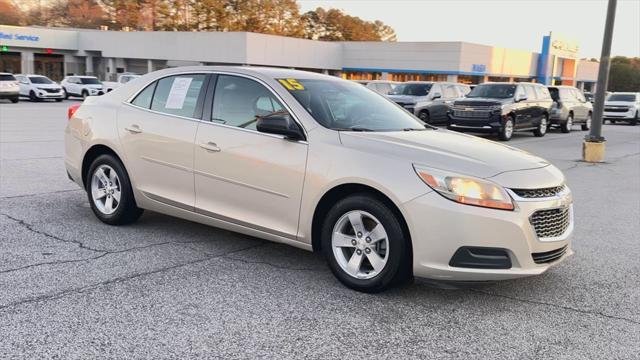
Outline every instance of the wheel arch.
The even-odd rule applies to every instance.
[[[81,169],[82,183],[86,189],[87,174],[91,165],[96,158],[102,155],[107,154],[114,156],[120,162],[127,172],[126,168],[122,159],[113,149],[106,145],[102,144],[95,144],[88,149],[85,153],[83,157]]]
[[[375,197],[384,203],[396,216],[400,222],[404,232],[407,236],[406,241],[408,246],[410,261],[413,261],[412,240],[409,228],[405,218],[400,209],[392,199],[379,190],[371,186],[359,183],[344,183],[335,186],[324,193],[318,202],[315,208],[312,220],[311,238],[313,251],[317,252],[321,250],[321,235],[322,221],[327,213],[336,202],[350,195],[357,194],[367,194]]]

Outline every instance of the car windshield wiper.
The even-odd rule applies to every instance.
[[[425,124],[425,127],[423,128],[405,128],[401,130],[406,131],[424,131],[430,129],[436,129],[435,127],[431,127],[430,125]],[[430,127],[427,127],[428,126]]]
[[[348,128],[332,128],[333,130],[340,131],[345,131],[364,132],[374,132],[375,130],[367,128],[359,127],[352,127]]]

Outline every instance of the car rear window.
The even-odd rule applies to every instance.
[[[16,79],[13,75],[9,74],[0,74],[0,81],[16,81]]]

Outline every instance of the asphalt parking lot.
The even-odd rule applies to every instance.
[[[541,139],[529,134],[516,134],[510,144],[547,158],[564,171],[574,195],[576,223],[573,244],[576,255],[540,277],[468,286],[446,286],[422,280],[385,293],[370,296],[344,288],[333,276],[320,255],[146,211],[138,223],[124,227],[110,227],[98,221],[91,212],[84,192],[66,178],[63,163],[63,135],[67,107],[72,103],[22,103],[0,102],[0,358],[256,358],[369,358],[552,359],[640,358],[640,126],[604,125],[607,141],[607,163],[595,165],[579,162],[583,133],[577,125],[570,135],[554,130]]]

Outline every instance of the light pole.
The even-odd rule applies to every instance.
[[[612,38],[617,0],[609,0],[608,4],[604,35],[598,75],[591,128],[583,143],[583,160],[589,162],[600,162],[604,161],[605,147],[605,139],[602,135],[602,121],[605,97],[607,87],[610,64],[610,57]]]

